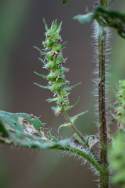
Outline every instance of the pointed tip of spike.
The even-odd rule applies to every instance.
[[[48,26],[46,21],[44,17],[43,19],[43,23],[45,27],[46,32],[48,30]]]

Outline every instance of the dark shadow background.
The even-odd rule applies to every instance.
[[[61,0],[4,0],[5,1],[0,0],[0,70],[1,70],[0,77],[1,90],[0,95],[0,101],[1,109],[4,110],[14,112],[24,112],[33,113],[41,117],[46,122],[48,127],[51,127],[56,134],[55,128],[63,121],[61,118],[55,118],[50,108],[51,106],[46,101],[50,94],[46,91],[40,89],[33,85],[33,81],[38,81],[38,79],[33,73],[34,70],[41,70],[38,60],[39,53],[32,46],[40,46],[44,37],[44,27],[42,21],[44,17],[49,25],[53,19],[63,20],[63,26],[62,35],[64,40],[66,41],[65,57],[68,57],[67,66],[71,69],[67,77],[72,83],[82,82],[82,85],[75,89],[71,95],[71,101],[75,102],[80,95],[80,102],[72,112],[74,114],[85,110],[89,110],[89,113],[84,117],[79,120],[79,127],[82,131],[93,135],[96,129],[94,112],[95,110],[94,106],[95,100],[92,93],[93,87],[93,72],[95,68],[95,63],[93,59],[94,45],[92,37],[93,33],[92,25],[85,25],[83,26],[73,21],[72,18],[75,14],[86,12],[89,6],[90,11],[94,5],[93,0],[74,0],[66,6],[61,5]],[[68,156],[64,153],[58,153],[51,151],[29,151],[25,149],[11,147],[0,145],[0,188],[48,188],[52,187],[69,188],[84,188],[97,188],[96,184],[97,178],[93,176],[89,169],[84,166],[83,161],[76,160],[76,158]],[[124,64],[125,56],[123,52],[125,48],[124,41],[115,34],[112,35],[113,51],[112,56],[113,64],[111,67],[113,72],[112,77],[113,88],[118,80],[120,78],[124,78]],[[116,4],[114,5],[118,8],[124,7],[124,3],[122,0],[120,5]],[[118,52],[119,46],[121,50]],[[68,129],[68,134],[71,134]]]

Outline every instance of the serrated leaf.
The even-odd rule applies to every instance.
[[[13,113],[2,111],[0,111],[0,141],[5,143],[8,144],[12,144],[16,146],[31,148],[46,149],[51,149],[65,151],[72,153],[81,157],[86,160],[98,171],[102,173],[104,172],[105,174],[105,169],[99,163],[91,152],[83,148],[79,147],[77,147],[74,143],[73,144],[71,139],[66,139],[62,140],[54,139],[46,137],[43,130],[42,131],[43,126],[43,122],[37,117],[31,114],[23,113]],[[7,133],[8,134],[3,134],[3,133]]]
[[[14,136],[16,138],[17,135],[24,137],[29,135],[32,136],[41,136],[41,132],[43,127],[45,124],[39,118],[39,117],[32,115],[34,114],[20,113],[13,113],[2,111],[0,111],[0,134],[4,137]],[[13,135],[14,133],[15,135],[15,136]]]
[[[0,111],[0,141],[9,144],[13,144],[21,147],[36,148],[42,148],[51,147],[53,143],[51,137],[49,140],[45,134],[43,128],[44,124],[40,119],[40,118],[33,115],[34,114],[20,113],[13,113],[2,111]]]

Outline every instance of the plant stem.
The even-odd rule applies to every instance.
[[[89,146],[85,139],[84,140],[84,136],[82,134],[72,122],[68,113],[64,113],[64,119],[70,123],[71,125],[70,124],[71,127],[80,139],[83,143],[83,145],[87,147],[88,149],[89,147]]]
[[[106,168],[106,172],[105,175],[100,173],[100,188],[108,188],[109,186],[109,180],[108,167],[107,150],[108,141],[107,134],[107,127],[106,114],[106,110],[105,93],[105,75],[106,57],[106,36],[106,30],[101,26],[99,26],[98,44],[98,51],[99,69],[99,83],[98,87],[99,99],[98,98],[99,102],[99,149],[100,161],[102,165]],[[100,5],[106,7],[108,6],[108,0],[100,0]]]
[[[66,143],[68,144],[64,143],[67,141],[65,139],[64,141],[62,140],[58,141],[60,142],[54,143],[45,144],[42,148],[47,149],[45,148],[54,149],[66,151],[70,151],[69,152],[77,155],[83,158],[88,161],[90,165],[91,165],[96,169],[97,173],[105,174],[105,168],[102,167],[102,166],[92,153],[88,150],[83,149],[74,145],[75,144],[69,143],[70,144]]]

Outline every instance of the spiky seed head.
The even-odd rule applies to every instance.
[[[63,56],[63,53],[62,53],[64,46],[61,35],[60,35],[62,23],[58,23],[57,21],[53,21],[50,27],[47,26],[47,24],[45,24],[46,28],[45,36],[45,40],[42,43],[42,51],[40,48],[40,60],[45,63],[43,63],[43,68],[46,69],[48,73],[44,77],[47,81],[48,82],[47,86],[42,86],[42,88],[46,88],[50,90],[53,94],[53,96],[52,98],[47,100],[48,102],[52,102],[56,103],[56,106],[52,107],[52,108],[57,116],[59,114],[62,112],[70,111],[71,107],[69,99],[69,93],[70,95],[71,88],[70,84],[68,80],[66,80],[65,73],[68,70],[63,65],[66,60]],[[40,76],[40,74],[36,74],[39,76]]]

